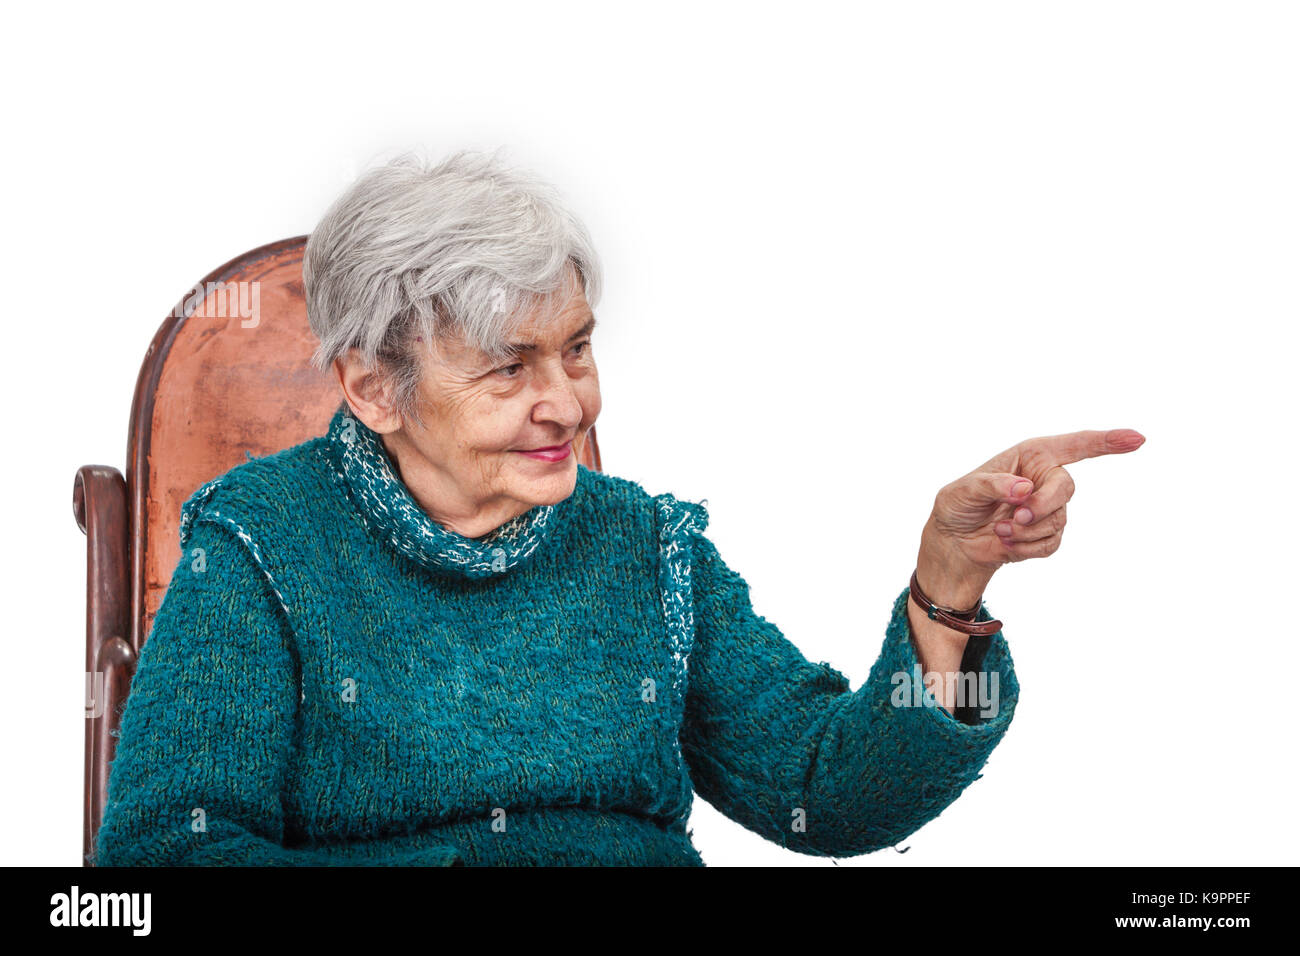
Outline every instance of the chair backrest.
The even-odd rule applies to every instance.
[[[306,236],[265,245],[228,262],[189,290],[161,326],[149,348],[139,376],[131,418],[127,475],[131,522],[132,647],[140,651],[181,555],[178,534],[181,505],[199,485],[245,460],[249,453],[260,458],[319,434],[339,401],[337,386],[307,363],[314,346],[306,316],[300,268]]]
[[[301,270],[306,235],[268,244],[229,261],[189,290],[156,334],[140,372],[132,413],[127,479],[131,524],[132,647],[139,652],[180,557],[178,532],[181,504],[203,483],[247,459],[271,454],[323,433],[341,399],[336,379],[309,364],[317,342],[308,326]],[[578,459],[589,468],[600,470],[594,426]]]

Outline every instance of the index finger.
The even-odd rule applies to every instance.
[[[1145,437],[1133,429],[1112,429],[1108,430],[1085,430],[1053,436],[1030,439],[1021,444],[1020,454],[1048,460],[1053,465],[1064,465],[1104,455],[1126,453],[1135,450],[1145,442]]]

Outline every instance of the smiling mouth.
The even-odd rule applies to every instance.
[[[551,451],[559,451],[567,448],[571,444],[572,438],[569,441],[556,445],[527,449],[518,449],[518,451],[530,453],[546,452]]]
[[[572,440],[558,446],[551,446],[547,448],[520,450],[516,453],[524,455],[532,460],[555,464],[567,461],[573,457]]]

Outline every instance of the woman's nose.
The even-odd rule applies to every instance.
[[[567,428],[575,428],[582,420],[582,406],[578,400],[574,385],[567,373],[562,369],[557,373],[552,373],[546,381],[538,404],[542,415],[561,424]]]

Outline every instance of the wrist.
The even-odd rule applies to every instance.
[[[936,604],[963,611],[974,607],[981,598],[993,573],[975,565],[943,545],[927,532],[919,550],[916,568],[917,582],[928,598]]]

